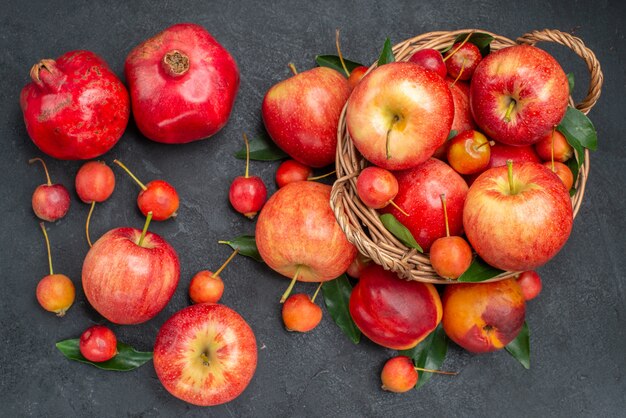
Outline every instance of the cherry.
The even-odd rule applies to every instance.
[[[203,270],[195,274],[190,283],[189,296],[193,303],[217,303],[222,297],[224,289],[224,284],[219,275],[226,267],[230,262],[238,253],[240,249],[235,249],[229,257],[215,273],[213,273],[207,270]]]
[[[445,194],[440,195],[444,212],[444,216],[446,231],[446,237],[437,238],[430,248],[430,259],[432,267],[439,276],[450,279],[455,279],[462,275],[472,263],[472,253],[471,248],[467,242],[461,236],[450,236],[449,229]]]
[[[280,164],[276,172],[275,176],[278,187],[281,188],[290,183],[298,181],[306,181],[312,176],[313,172],[312,168],[294,160],[288,159]]]
[[[160,221],[166,220],[177,215],[176,211],[179,209],[179,197],[174,187],[165,181],[161,180],[154,180],[145,185],[122,163],[117,158],[114,162],[128,173],[131,177],[142,189],[138,196],[137,201],[138,206],[143,215],[147,216],[148,212],[153,212],[153,220]]]
[[[471,43],[467,42],[471,33],[463,42],[454,44],[452,48],[445,54],[444,59],[446,63],[448,74],[456,80],[469,80],[472,76],[475,70],[482,58],[480,51],[477,46]]]
[[[451,167],[460,174],[473,174],[481,172],[486,169],[489,163],[491,154],[490,149],[490,142],[485,135],[477,131],[471,130],[467,130],[457,135],[449,141],[447,152],[447,160]]]
[[[525,271],[519,275],[516,279],[517,283],[520,285],[525,300],[528,301],[533,299],[538,296],[542,289],[542,282],[540,276],[534,271]]]
[[[358,253],[355,259],[350,265],[346,271],[349,276],[356,279],[360,278],[360,276],[365,267],[366,267],[370,264],[372,260],[364,255],[360,253]]]
[[[553,161],[551,162],[549,161],[542,164],[557,175],[561,180],[565,186],[568,191],[572,188],[574,181],[573,174],[569,167],[565,164],[557,161]]]
[[[246,162],[245,175],[236,177],[231,184],[229,192],[229,199],[231,204],[236,211],[251,219],[253,219],[261,209],[265,203],[267,196],[267,189],[261,178],[257,176],[249,176],[249,142],[247,137],[244,132],[243,137],[246,148]]]
[[[346,65],[341,51],[340,44],[340,32],[338,28],[336,31],[336,47],[337,51],[341,64],[346,76],[348,77],[348,83],[351,90],[360,82],[369,68],[365,66],[358,66],[351,71],[349,71]]]
[[[89,229],[90,221],[96,202],[102,202],[108,199],[112,193],[115,187],[115,177],[111,168],[101,161],[91,161],[84,164],[79,170],[76,175],[75,182],[76,191],[80,199],[85,203],[91,204],[87,219],[85,228],[87,241],[90,247],[92,246],[90,238]]]
[[[366,167],[359,175],[357,179],[357,194],[366,206],[375,209],[380,209],[386,207],[389,203],[406,216],[410,216],[406,212],[396,205],[393,201],[398,192],[398,182],[394,175],[389,171],[379,167]]]
[[[415,367],[412,360],[406,356],[396,356],[388,360],[385,364],[381,373],[382,389],[397,393],[401,393],[409,391],[417,384],[419,377],[417,371],[449,375],[457,375],[457,372],[449,372]]]
[[[435,72],[443,78],[445,78],[448,71],[442,55],[439,51],[434,49],[428,48],[426,49],[422,49],[416,52],[409,57],[408,61]]]
[[[29,160],[29,164],[39,161],[43,166],[47,180],[47,183],[38,186],[33,193],[32,198],[32,207],[35,214],[38,218],[45,221],[54,222],[64,217],[68,211],[70,206],[70,196],[68,191],[62,184],[52,184],[45,162],[40,158],[34,158]]]
[[[565,162],[571,158],[574,154],[573,148],[569,144],[563,134],[555,129],[552,130],[552,131],[543,137],[540,141],[535,144],[535,149],[540,158],[545,161],[552,161]]]
[[[288,331],[307,332],[315,328],[320,322],[322,318],[322,311],[320,307],[314,303],[315,299],[321,288],[322,284],[321,282],[312,298],[305,294],[296,294],[289,296],[282,306],[282,318],[285,326]]]
[[[71,280],[66,276],[62,274],[54,274],[51,255],[50,245],[44,222],[40,222],[40,226],[44,236],[47,248],[48,260],[50,274],[44,277],[38,284],[36,290],[36,296],[39,303],[45,310],[56,313],[60,317],[64,316],[73,303],[75,298],[75,288]]]
[[[117,353],[117,340],[114,332],[105,326],[97,325],[89,328],[82,333],[79,342],[79,349],[82,355],[88,360],[94,362],[102,362],[112,359]]]

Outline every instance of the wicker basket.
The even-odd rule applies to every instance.
[[[337,180],[333,186],[331,197],[331,206],[341,227],[347,236],[348,240],[354,244],[360,252],[369,257],[376,263],[406,279],[439,284],[455,283],[454,280],[443,279],[434,272],[427,254],[422,254],[405,246],[388,231],[379,220],[377,212],[365,206],[358,197],[356,191],[356,178],[367,163],[354,146],[346,128],[344,107],[338,126],[338,142],[336,160]],[[568,47],[584,60],[590,74],[590,83],[587,95],[584,100],[574,106],[586,114],[594,106],[600,95],[603,79],[600,65],[593,52],[586,47],[581,39],[560,31],[548,29],[527,33],[515,41],[480,29],[466,29],[446,32],[431,32],[409,39],[394,46],[393,51],[397,61],[406,61],[415,51],[426,48],[442,49],[452,44],[459,34],[474,32],[488,33],[494,37],[491,46],[492,51],[519,44],[528,44],[533,45],[539,42],[554,42]],[[574,217],[578,213],[582,200],[589,171],[589,152],[585,150],[585,164],[581,168],[576,184],[577,193],[572,197]],[[487,281],[501,280],[513,276],[519,272],[505,272]],[[374,63],[368,71],[376,67]],[[574,105],[571,96],[570,103]]]

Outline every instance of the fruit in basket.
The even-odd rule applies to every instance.
[[[470,91],[470,87],[468,83],[459,81],[455,83],[453,79],[446,78],[449,87],[453,97],[454,107],[454,117],[451,129],[460,133],[467,130],[472,129],[476,130],[477,127],[473,119],[471,112],[470,101],[469,97]]]
[[[491,145],[489,162],[485,170],[494,167],[505,166],[508,160],[510,160],[514,163],[531,162],[541,163],[541,160],[532,146],[512,146],[498,143],[494,141],[494,145]],[[480,173],[469,175],[464,177],[470,186]]]
[[[310,167],[289,158],[280,164],[276,172],[275,178],[277,186],[281,188],[290,183],[298,181],[305,181],[313,175],[313,171]]]
[[[225,126],[229,118],[239,86],[239,71],[233,58],[227,50],[220,44],[201,26],[189,23],[175,24],[137,46],[130,52],[125,61],[125,73],[129,86],[134,118],[137,126],[143,135],[154,141],[173,144],[185,143],[211,137]]]
[[[573,174],[569,167],[566,164],[556,161],[551,162],[550,161],[542,163],[543,165],[558,176],[561,180],[565,186],[568,191],[572,188],[574,181]]]
[[[293,71],[295,75],[271,87],[264,97],[262,105],[262,117],[268,133],[274,142],[292,158],[305,165],[313,167],[321,167],[334,163],[337,140],[337,127],[340,115],[351,90],[347,79],[337,71],[324,67],[318,67],[299,73]]]
[[[388,170],[401,170],[415,167],[430,158],[437,148],[442,145],[449,135],[454,115],[454,107],[452,95],[445,81],[435,73],[412,63],[402,62],[394,62],[379,67],[370,72],[355,88],[348,101],[346,112],[346,126],[355,146],[364,157],[375,165]]]
[[[286,277],[292,278],[292,283],[283,296],[283,302],[297,280],[308,282],[322,282],[334,279],[344,273],[356,256],[357,250],[348,240],[337,222],[329,203],[330,199],[331,186],[307,180],[288,184],[277,191],[267,202],[259,214],[256,227],[256,242],[260,255],[269,267]]]
[[[445,287],[442,300],[443,306],[443,319],[442,323],[446,334],[457,344],[470,352],[477,353],[491,352],[502,348],[514,340],[521,329],[525,320],[525,301],[520,287],[514,278],[485,283],[465,284],[452,284]]]
[[[572,205],[568,191],[558,177],[539,163],[526,163],[516,164],[509,162],[506,167],[491,168],[479,176],[472,185],[468,192],[463,213],[463,223],[466,235],[472,247],[481,258],[489,264],[500,269],[514,271],[531,270],[544,264],[558,253],[567,240],[571,231],[573,220]]]
[[[104,202],[108,199],[114,190],[115,186],[115,177],[111,168],[102,161],[90,161],[81,166],[75,177],[75,187],[78,195],[82,202],[90,204],[91,206],[86,222],[86,236],[89,246],[92,246],[89,232],[90,220],[96,203]]]
[[[33,193],[31,200],[33,211],[38,218],[44,221],[54,222],[64,217],[68,212],[70,205],[70,198],[68,190],[61,184],[52,184],[45,162],[40,158],[34,158],[29,160],[29,164],[39,161],[43,166],[47,181],[47,183],[38,186]]]
[[[399,186],[399,191],[394,202],[410,215],[407,216],[394,207],[390,206],[383,208],[381,212],[393,214],[403,225],[407,227],[424,251],[428,251],[434,241],[438,238],[446,236],[443,208],[440,199],[442,193],[446,195],[450,235],[461,235],[463,231],[463,207],[468,188],[462,177],[446,164],[436,159],[431,159],[412,169],[395,173]]]
[[[220,276],[220,274],[240,251],[236,249],[232,253],[222,265],[214,272],[203,270],[194,275],[190,283],[189,292],[189,296],[193,303],[217,303],[222,297],[224,290],[224,283]]]
[[[156,338],[153,361],[156,373],[163,386],[174,396],[189,403],[200,406],[211,406],[226,403],[238,397],[246,388],[254,375],[257,364],[257,347],[254,333],[245,320],[234,310],[219,304],[199,304],[187,307],[176,313],[163,324]]]
[[[558,63],[550,54],[536,47],[527,45],[518,45],[492,52],[481,61],[472,77],[470,98],[472,111],[475,121],[484,133],[495,140],[510,145],[528,145],[536,143],[558,125],[565,114],[569,98],[569,89],[567,76]]]
[[[371,264],[372,260],[366,256],[359,252],[354,260],[350,265],[346,271],[346,274],[353,278],[358,279],[366,267]]]
[[[573,148],[569,144],[563,134],[554,128],[550,133],[546,134],[541,140],[534,145],[535,150],[541,159],[545,161],[550,161],[552,160],[560,162],[565,162],[571,158],[574,154]]]
[[[369,68],[365,66],[358,66],[351,71],[349,76],[348,78],[348,82],[351,90],[353,90],[356,85],[360,82]]]
[[[125,227],[113,229],[96,241],[85,257],[82,270],[82,281],[85,294],[89,302],[103,317],[116,324],[139,324],[156,316],[169,303],[178,283],[180,271],[178,256],[175,251],[163,238],[147,230],[151,216],[150,213],[143,230]]]
[[[44,59],[32,67],[30,74],[32,81],[23,88],[20,97],[20,104],[29,136],[40,150],[54,158],[72,160],[95,158],[107,152],[118,142],[128,123],[130,111],[130,102],[128,93],[124,85],[109,68],[102,58],[90,51],[79,50],[67,52],[56,60]]]
[[[375,209],[380,209],[385,207],[390,204],[406,215],[409,215],[396,205],[393,201],[398,192],[399,187],[396,178],[390,171],[375,166],[371,166],[362,170],[357,179],[356,187],[358,196],[366,206]]]
[[[419,377],[412,360],[406,356],[397,356],[388,360],[385,364],[381,373],[382,390],[385,390],[396,393],[404,393],[414,388],[417,383]]]
[[[447,161],[454,170],[461,174],[472,174],[482,172],[489,164],[491,152],[491,147],[489,139],[479,132],[473,130],[469,130],[460,133],[449,141],[447,152]]]
[[[408,61],[435,72],[443,78],[446,78],[447,72],[446,64],[443,60],[442,54],[437,50],[430,48],[425,48],[417,51],[411,55],[408,59]]]
[[[229,200],[234,209],[248,218],[253,219],[265,203],[267,196],[267,190],[265,185],[259,176],[249,176],[249,144],[247,136],[243,134],[246,150],[246,162],[245,175],[236,177],[231,184],[229,191]]]
[[[516,280],[520,287],[522,291],[525,300],[528,301],[533,299],[538,296],[542,289],[542,282],[540,277],[537,272],[530,270],[532,271],[526,271],[517,276]]]
[[[455,43],[450,50],[445,53],[444,58],[448,74],[451,78],[461,80],[470,80],[474,73],[482,58],[480,51],[477,46],[469,42],[461,43]]]
[[[90,327],[81,334],[79,341],[79,352],[88,360],[94,362],[103,362],[112,359],[117,353],[117,339],[112,330],[102,325],[96,325],[91,327]]]
[[[395,273],[388,271],[377,265],[373,264],[364,269],[357,284],[354,288],[350,297],[349,310],[352,318],[359,329],[372,341],[382,346],[393,349],[402,350],[412,348],[429,335],[437,326],[441,320],[442,312],[441,300],[435,287],[431,284],[400,279]]]
[[[308,332],[315,328],[320,322],[322,318],[322,309],[314,302],[320,287],[318,289],[311,299],[307,294],[296,294],[289,296],[283,305],[282,310],[282,317],[285,327],[288,331],[303,332]]]

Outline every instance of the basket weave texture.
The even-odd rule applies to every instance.
[[[339,224],[345,233],[349,241],[357,247],[359,251],[386,269],[394,271],[402,278],[437,284],[447,284],[456,282],[438,276],[431,266],[429,257],[405,246],[386,229],[381,222],[376,211],[365,206],[356,195],[356,180],[359,174],[368,164],[356,149],[347,131],[345,118],[346,108],[345,106],[338,124],[336,164],[337,179],[333,186],[330,203]],[[405,61],[418,50],[427,48],[442,49],[450,46],[458,35],[473,32],[488,33],[495,38],[490,45],[492,51],[520,44],[534,45],[539,42],[553,42],[569,48],[585,62],[590,75],[590,80],[587,95],[580,103],[575,104],[570,96],[570,104],[586,114],[590,111],[600,97],[603,78],[600,64],[592,51],[588,49],[580,38],[560,31],[547,29],[530,32],[520,37],[515,41],[502,36],[479,29],[465,29],[454,31],[429,32],[404,41],[394,46],[393,51],[396,61]],[[580,170],[576,185],[576,192],[572,197],[573,213],[575,218],[581,205],[589,172],[589,152],[585,149],[585,161]],[[511,277],[519,273],[508,271],[486,281],[496,281]],[[370,67],[369,72],[376,67],[376,63]]]

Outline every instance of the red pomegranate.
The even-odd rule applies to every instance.
[[[28,133],[35,144],[45,153],[54,158],[72,160],[96,158],[111,149],[121,137],[127,125],[130,111],[129,95],[124,85],[109,68],[102,58],[90,51],[79,50],[66,53],[56,60],[44,59],[32,67],[30,74],[32,81],[23,88],[19,99]]]
[[[148,138],[158,142],[175,144],[185,143],[210,137],[219,131],[227,122],[231,112],[239,85],[239,71],[233,57],[203,27],[193,24],[177,24],[165,30],[134,48],[127,57],[125,65],[125,73],[129,85],[134,117],[140,131]]]

